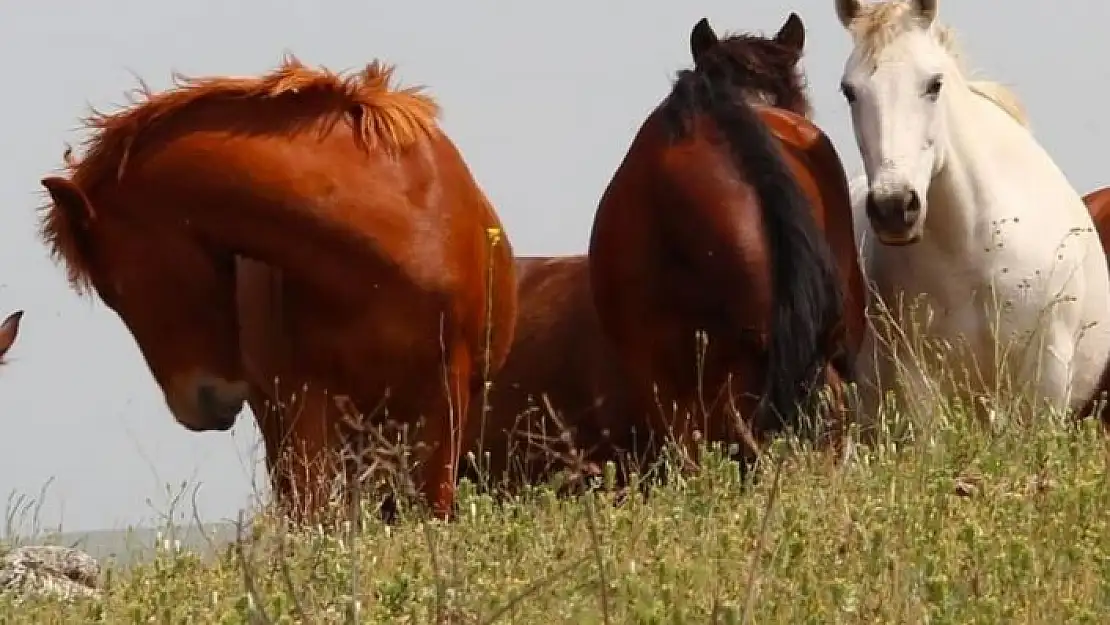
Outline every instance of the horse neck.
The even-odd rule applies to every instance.
[[[947,130],[942,163],[930,184],[927,198],[928,204],[927,228],[950,246],[965,246],[975,249],[982,248],[984,239],[992,238],[990,223],[1002,216],[995,213],[998,204],[994,200],[1012,180],[1013,172],[1003,171],[1018,157],[1036,145],[1028,131],[997,105],[972,91],[966,84],[956,84],[953,80],[952,89],[944,99]]]
[[[241,200],[221,209],[197,211],[191,207],[199,205],[186,198],[178,205],[184,208],[190,223],[226,253],[261,262],[294,278],[317,286],[320,291],[345,299],[347,291],[356,294],[361,291],[359,270],[365,268],[364,259],[375,258],[371,243],[360,238],[358,234],[366,231],[365,224],[360,228],[346,212],[318,210],[307,198],[291,195],[288,202],[276,202],[259,198],[245,188]]]

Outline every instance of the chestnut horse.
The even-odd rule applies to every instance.
[[[1104,251],[1108,256],[1110,262],[1110,187],[1104,187],[1086,194],[1082,198],[1090,213],[1097,231]],[[1102,375],[1096,392],[1078,414],[1081,418],[1091,416],[1099,409],[1098,402],[1104,402],[1110,398],[1110,365],[1108,365]],[[1110,425],[1110,411],[1102,406],[1100,415],[1105,424]]]
[[[321,511],[329,496],[327,479],[344,473],[330,462],[349,440],[333,396],[346,394],[361,414],[376,415],[384,399],[390,419],[411,427],[425,421],[412,440],[426,452],[414,483],[438,516],[452,512],[460,438],[471,399],[507,356],[515,320],[515,272],[511,248],[498,218],[453,143],[437,125],[438,104],[418,90],[390,88],[392,68],[374,62],[350,78],[308,67],[290,56],[275,71],[260,77],[177,78],[176,87],[158,94],[143,91],[141,102],[114,114],[94,113],[88,123],[94,131],[82,160],[66,158],[69,177],[51,176],[41,180],[52,200],[43,217],[43,239],[67,267],[71,284],[80,293],[92,287],[131,331],[176,420],[191,431],[228,430],[248,398],[260,422],[277,497],[297,513]],[[278,273],[283,281],[278,309],[260,311],[281,320],[285,342],[277,347],[278,361],[241,354],[236,258],[251,259]],[[270,417],[265,402],[283,409]]]
[[[630,419],[627,383],[601,331],[590,293],[588,265],[585,255],[556,257],[517,257],[518,302],[514,336],[510,353],[491,384],[487,402],[473,402],[463,441],[464,458],[459,471],[474,483],[501,492],[513,492],[522,483],[533,483],[551,477],[555,471],[590,465],[597,467],[617,457],[617,450],[633,447],[621,425]],[[280,317],[288,294],[282,275],[263,264],[241,258],[238,267],[240,338],[248,369],[272,369],[297,337]],[[256,412],[266,445],[272,445],[281,439],[281,419],[271,410]],[[276,448],[267,452],[268,459],[281,451]],[[573,452],[581,454],[575,461],[570,459]]]
[[[589,247],[593,294],[603,328],[636,382],[643,406],[660,417],[641,423],[658,437],[668,436],[691,457],[698,432],[712,441],[735,444],[746,459],[757,454],[763,439],[787,426],[802,429],[802,413],[822,381],[834,386],[852,379],[853,358],[863,339],[865,294],[854,241],[847,179],[838,154],[827,136],[806,117],[810,108],[797,66],[804,47],[804,26],[792,13],[773,40],[745,34],[719,39],[703,18],[690,34],[694,69],[679,72],[670,94],[644,122],[600,201]]]
[[[2,363],[4,358],[14,343],[17,338],[22,318],[24,314],[22,310],[17,310],[6,317],[0,325],[0,363]]]
[[[550,477],[555,470],[576,470],[592,464],[597,468],[635,445],[624,425],[631,419],[628,383],[612,349],[605,339],[592,301],[587,258],[583,255],[556,257],[517,257],[518,310],[514,340],[507,360],[495,379],[489,397],[489,413],[476,412],[468,420],[467,449],[474,452],[477,465],[468,465],[467,476],[476,481],[488,479],[491,485],[511,488],[522,480],[530,484]]]
[[[1104,187],[1086,194],[1082,198],[1092,217],[1104,250],[1110,252],[1110,187]]]

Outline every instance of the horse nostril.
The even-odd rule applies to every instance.
[[[209,384],[203,384],[197,390],[197,403],[201,413],[208,419],[212,421],[214,429],[227,429],[231,427],[242,408],[243,400],[226,398],[221,396],[216,386]]]
[[[902,216],[903,222],[907,228],[912,228],[917,222],[921,213],[921,203],[920,198],[916,190],[910,190],[906,195],[904,200],[905,204]]]
[[[888,241],[898,241],[906,238],[918,225],[922,212],[921,197],[909,184],[895,188],[887,189],[880,193],[869,193],[866,198],[866,208],[868,216],[876,232]]]
[[[906,210],[910,199],[905,194],[876,196],[872,194],[867,197],[867,208],[869,215],[880,220],[885,222],[893,219],[897,220]]]
[[[208,384],[204,384],[199,387],[197,391],[198,399],[198,405],[206,412],[211,411],[215,406],[217,398],[216,397],[216,390],[214,386]]]
[[[906,201],[906,205],[905,210],[907,214],[911,214],[915,217],[920,214],[921,206],[920,198],[916,190],[912,190],[907,194]]]

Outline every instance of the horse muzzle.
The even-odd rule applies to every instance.
[[[909,245],[917,242],[921,237],[922,204],[918,192],[908,186],[900,189],[878,193],[874,191],[869,192],[866,199],[866,211],[877,238],[883,245],[898,246]]]

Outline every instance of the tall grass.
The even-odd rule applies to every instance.
[[[254,522],[251,538],[209,562],[166,543],[152,561],[107,576],[103,599],[65,603],[46,599],[0,600],[0,621],[35,623],[143,622],[176,623],[697,623],[966,622],[1101,623],[1110,615],[1110,509],[1106,440],[1097,422],[1080,424],[1048,416],[1007,427],[988,426],[973,418],[952,418],[913,445],[858,444],[849,463],[834,467],[823,454],[779,443],[745,485],[734,466],[711,452],[699,474],[672,478],[647,496],[629,495],[617,505],[603,492],[562,499],[540,486],[503,505],[463,483],[458,521],[448,524],[403,518],[392,528],[377,523],[372,509],[359,530],[290,529],[263,514]]]
[[[210,560],[165,541],[152,560],[106,574],[102,598],[68,601],[0,596],[0,623],[520,623],[525,624],[784,623],[1110,623],[1110,492],[1107,438],[1098,420],[1078,421],[1009,397],[947,401],[938,393],[929,404],[888,404],[864,430],[852,428],[849,449],[840,459],[789,438],[777,440],[757,467],[745,477],[715,449],[704,450],[701,470],[685,476],[674,470],[646,496],[635,486],[620,498],[605,488],[574,497],[556,496],[556,485],[534,485],[507,501],[495,500],[465,480],[460,487],[458,520],[445,524],[404,510],[395,526],[383,525],[370,505],[357,510],[362,518],[336,527],[291,528],[265,510],[257,510],[246,537]],[[947,346],[922,346],[907,338],[918,367],[944,365]],[[950,370],[929,379],[955,380]]]

